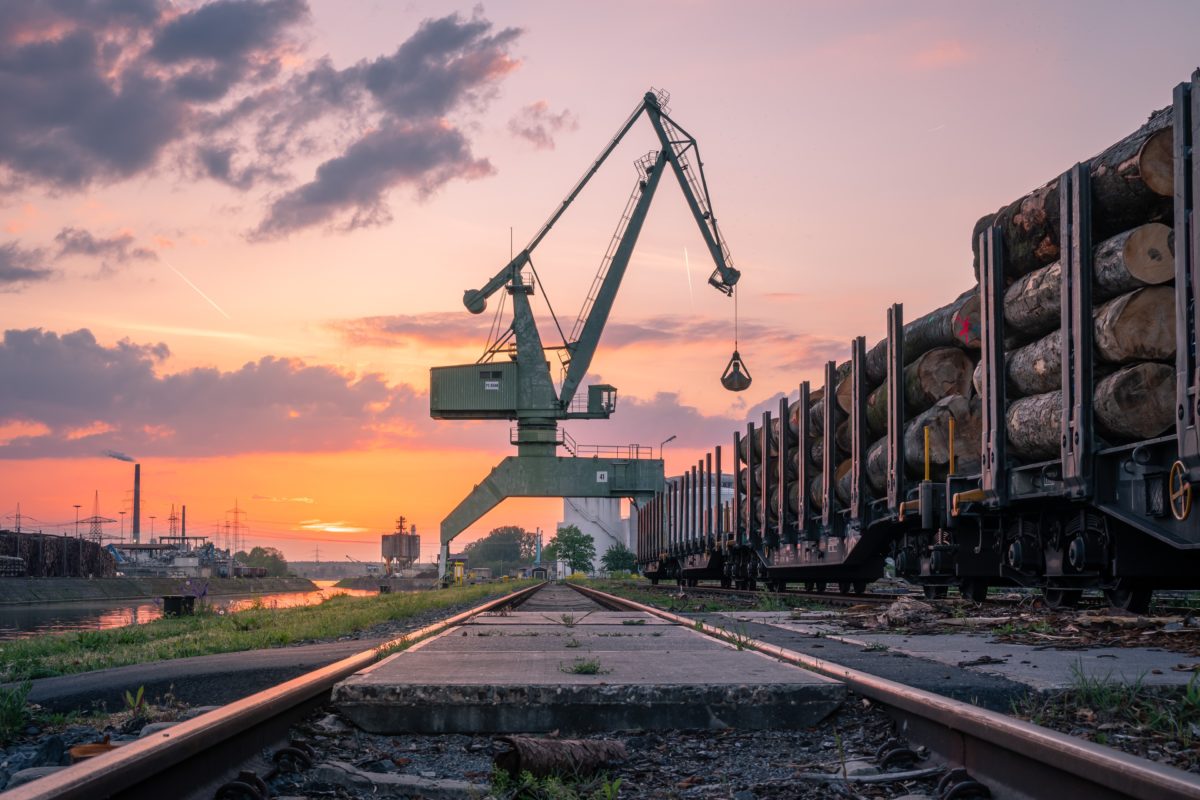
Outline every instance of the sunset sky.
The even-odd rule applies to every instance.
[[[910,317],[948,301],[973,283],[969,237],[974,221],[1132,131],[1200,64],[1200,3],[1043,2],[517,2],[470,4],[330,1],[0,0],[0,490],[0,528],[19,507],[45,531],[74,531],[74,503],[112,517],[131,507],[132,466],[103,455],[116,450],[143,464],[143,530],[163,530],[172,504],[188,504],[189,533],[212,534],[236,503],[245,510],[249,544],[279,546],[290,559],[379,558],[378,536],[402,513],[419,526],[426,558],[436,554],[439,521],[510,448],[507,423],[435,422],[428,417],[428,368],[477,359],[492,315],[469,316],[460,299],[508,262],[510,226],[517,249],[529,239],[650,87],[668,89],[672,116],[699,140],[716,213],[740,271],[741,348],[756,381],[744,395],[725,393],[716,381],[732,348],[732,302],[704,284],[713,266],[673,180],[661,185],[591,371],[622,393],[614,419],[566,426],[579,442],[655,444],[676,434],[666,451],[668,473],[684,468],[772,398],[817,375],[825,359],[846,357],[852,336],[882,337],[887,304],[902,300]],[[632,161],[658,144],[642,121],[534,255],[558,316],[573,322],[636,177]],[[455,548],[501,523],[553,529],[562,501],[506,502],[455,542]]]

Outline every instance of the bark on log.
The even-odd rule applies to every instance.
[[[980,464],[981,430],[981,415],[978,401],[957,394],[945,398],[913,419],[905,428],[905,457],[906,473],[917,480],[924,477],[924,430],[927,425],[930,430],[930,454],[931,476],[934,480],[943,480],[948,473],[949,451],[949,423],[952,418],[955,424],[954,447],[957,474],[970,474],[979,470]]]
[[[1093,234],[1096,239],[1105,239],[1141,223],[1169,220],[1173,211],[1173,154],[1172,109],[1168,107],[1153,113],[1141,128],[1089,160],[1093,201]],[[975,254],[975,275],[979,274],[978,238],[980,233],[995,224],[1000,227],[1003,235],[1009,277],[1016,278],[1059,258],[1059,180],[1055,178],[1038,189],[978,221],[972,233],[972,247]]]
[[[1115,443],[1135,442],[1159,436],[1174,425],[1176,402],[1176,374],[1173,366],[1148,362],[1129,366],[1100,381],[1096,387],[1094,413],[1099,432],[1109,441]]]
[[[788,494],[788,508],[791,514],[794,518],[799,512],[799,483],[796,481],[790,481],[787,486]]]
[[[817,471],[809,483],[809,499],[813,509],[817,512],[823,511],[823,472]]]
[[[761,458],[762,453],[761,440],[761,430],[756,426],[753,437],[742,436],[739,443],[739,455],[742,461],[748,463],[749,459],[749,454],[752,448],[755,458]],[[778,452],[778,447],[777,430],[776,435],[771,439],[769,457],[774,459]]]
[[[627,759],[627,753],[624,743],[618,740],[588,740],[548,739],[514,736],[504,736],[497,740],[511,748],[495,755],[494,764],[514,778],[527,771],[537,777],[553,775],[588,775]]]
[[[844,419],[836,428],[835,442],[838,448],[839,454],[849,454],[853,447],[851,428],[849,419]]]
[[[852,459],[846,459],[839,464],[836,471],[834,487],[836,496],[842,509],[850,504],[850,484],[849,475],[852,465]]]
[[[1160,223],[1151,223],[1123,232],[1097,245],[1093,258],[1093,301],[1099,302],[1142,287],[1169,283],[1174,277],[1174,236],[1172,228]],[[1060,261],[1033,271],[1017,280],[1007,289],[1004,300],[1005,334],[1023,342],[1043,335],[1060,324],[1062,274]]]
[[[1173,287],[1155,286],[1140,289],[1109,301],[1095,311],[1095,344],[1097,355],[1106,362],[1119,364],[1147,360],[1160,360],[1173,358],[1175,351],[1175,297]]]
[[[823,437],[814,437],[811,446],[808,451],[808,463],[810,474],[813,468],[819,469],[823,467]],[[789,457],[790,464],[789,473],[789,477],[793,477],[797,474],[798,466],[797,454],[794,450]]]
[[[942,347],[957,347],[973,350],[980,349],[981,321],[978,288],[973,287],[948,304],[932,311],[906,324],[904,328],[904,361],[907,366],[931,349]],[[873,389],[885,383],[887,367],[887,338],[874,344],[866,353],[865,370],[868,387]],[[850,409],[852,386],[847,362],[847,374],[845,379],[839,381],[837,390],[839,406],[846,412]]]
[[[1111,444],[1141,441],[1160,435],[1174,423],[1175,395],[1175,373],[1173,368],[1163,364],[1144,362],[1123,368],[1097,382],[1094,393],[1094,415],[1098,432]],[[1061,449],[1062,394],[1060,390],[1015,400],[1009,407],[1007,417],[1009,451],[1015,458],[1025,461],[1040,461],[1059,457]]]
[[[1062,389],[1062,376],[1061,331],[1054,331],[1041,339],[1006,354],[1007,392],[1009,400]],[[1115,367],[1100,361],[1093,361],[1093,380],[1099,380],[1115,371]],[[973,379],[978,385],[982,378],[981,372],[977,372]]]
[[[878,496],[883,496],[887,491],[887,438],[885,437],[873,442],[867,451],[866,468],[867,478],[873,492]]]
[[[823,398],[811,403],[809,413],[810,429],[814,432],[823,431],[824,420],[823,416],[824,410],[824,402]],[[846,414],[840,407],[835,405],[834,412],[835,421],[839,422],[845,418]]]
[[[970,387],[975,364],[974,359],[963,350],[952,347],[939,347],[925,352],[905,368],[903,379],[906,417],[911,417],[931,407],[942,398],[955,394],[966,396],[970,394]],[[866,406],[868,429],[874,438],[887,433],[887,413],[888,393],[886,382],[868,396]]]

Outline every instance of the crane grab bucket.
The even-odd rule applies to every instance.
[[[721,377],[721,382],[725,389],[734,392],[742,392],[752,384],[752,377],[739,352],[735,349]]]

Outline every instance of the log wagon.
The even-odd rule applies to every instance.
[[[976,284],[949,304],[905,324],[901,304],[887,309],[887,337],[869,349],[863,336],[852,341],[848,361],[826,363],[821,384],[799,383],[797,400],[750,422],[651,499],[637,514],[637,550],[642,571],[653,580],[718,580],[725,586],[782,588],[791,583],[862,592],[892,558],[897,574],[923,585],[928,596],[943,596],[951,586],[977,600],[996,585],[1039,587],[1050,605],[1073,605],[1085,589],[1102,589],[1114,606],[1143,611],[1155,589],[1200,587],[1200,515],[1193,515],[1193,486],[1200,482],[1200,237],[1196,209],[1200,164],[1192,149],[1200,139],[1200,75],[1199,71],[1174,90],[1173,102],[1131,135],[978,222],[972,234]],[[727,504],[713,499],[726,469],[737,489]]]

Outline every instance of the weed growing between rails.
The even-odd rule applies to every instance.
[[[491,794],[501,800],[524,800],[529,797],[541,800],[615,800],[620,797],[621,779],[611,780],[603,773],[593,777],[572,779],[568,777],[551,776],[539,778],[526,771],[515,778],[497,767],[492,773]]]
[[[529,584],[522,582],[365,597],[335,596],[317,605],[278,609],[260,608],[224,614],[204,613],[189,617],[171,617],[129,627],[71,633],[6,642],[0,649],[0,682],[10,682],[193,656],[276,647],[327,640],[453,608],[474,605],[488,598],[505,594]]]
[[[1195,671],[1186,687],[1146,686],[1144,675],[1131,682],[1113,680],[1112,676],[1086,675],[1081,664],[1074,666],[1072,685],[1066,689],[1028,696],[1013,705],[1014,715],[1034,723],[1186,770],[1200,770],[1200,670]],[[1181,664],[1183,668],[1194,668],[1198,665]]]
[[[792,597],[762,593],[756,596],[746,595],[719,597],[704,594],[703,587],[694,590],[682,589],[677,592],[670,592],[652,588],[646,579],[636,577],[629,579],[571,579],[579,584],[643,604],[680,614],[731,611],[757,611],[780,612],[796,609],[819,610],[829,610],[826,606],[807,598]]]

